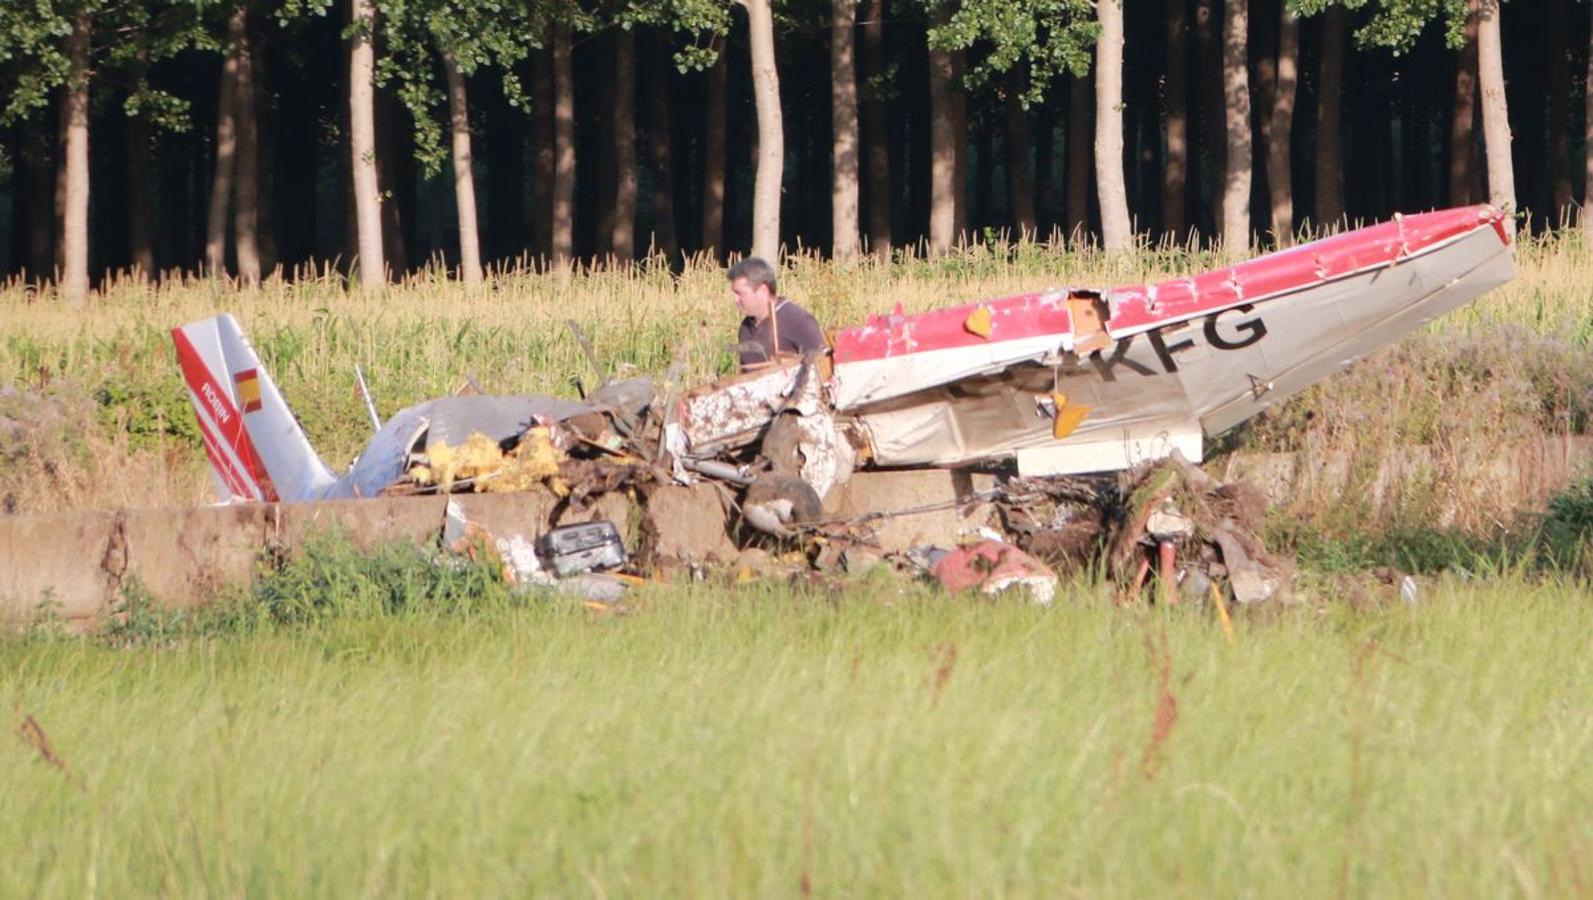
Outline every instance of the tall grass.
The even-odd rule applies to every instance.
[[[24,406],[49,385],[96,399],[95,415],[59,436],[35,427],[27,447],[1,436],[0,491],[16,511],[123,504],[184,506],[208,498],[211,489],[168,341],[171,326],[229,310],[243,323],[317,447],[334,465],[350,462],[368,435],[353,381],[354,365],[364,367],[383,413],[456,388],[469,376],[489,391],[573,394],[573,377],[590,384],[597,378],[565,324],[572,318],[592,337],[605,369],[661,374],[677,358],[694,381],[728,370],[736,317],[720,267],[699,258],[677,273],[655,260],[630,269],[545,272],[520,267],[496,273],[487,289],[468,290],[431,269],[375,296],[348,291],[340,276],[326,270],[244,291],[216,282],[175,277],[154,285],[128,279],[112,283],[87,306],[76,310],[18,284],[0,288],[0,383],[22,390]],[[1593,403],[1593,366],[1586,348],[1593,331],[1593,257],[1575,231],[1521,239],[1520,277],[1512,283],[1230,437],[1227,448],[1346,451],[1371,459],[1413,442],[1450,449],[1440,480],[1473,465],[1463,451],[1480,453],[1525,434],[1581,432]],[[1163,245],[1116,257],[1054,243],[995,241],[933,259],[904,256],[889,264],[865,259],[845,266],[797,255],[782,272],[782,291],[808,305],[829,325],[852,323],[899,305],[911,310],[1056,285],[1119,285],[1210,268],[1218,259],[1195,248]],[[137,487],[123,484],[127,472],[142,473]],[[0,415],[29,424],[26,413]]]
[[[0,893],[43,897],[109,894],[346,896],[352,894],[832,895],[1261,896],[1289,895],[1574,896],[1593,888],[1593,659],[1585,651],[1593,610],[1585,594],[1554,583],[1434,586],[1419,605],[1355,614],[1340,606],[1242,621],[1232,647],[1206,615],[1179,609],[1130,615],[1078,594],[1051,609],[939,597],[882,580],[842,597],[749,589],[645,590],[629,616],[598,618],[576,605],[479,603],[465,616],[422,602],[334,610],[128,642],[44,636],[0,639],[0,703],[11,725],[0,745]]]

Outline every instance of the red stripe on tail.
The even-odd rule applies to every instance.
[[[242,474],[257,486],[259,496],[264,500],[274,502],[280,499],[267,471],[245,429],[242,414],[233,405],[181,328],[173,330],[173,337],[185,379],[195,399],[210,410],[220,437],[233,449],[246,470]]]

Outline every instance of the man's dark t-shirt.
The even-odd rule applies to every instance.
[[[773,355],[774,339],[777,330],[780,352],[801,355],[814,350],[822,351],[827,348],[827,342],[814,316],[797,304],[781,298],[777,300],[774,312],[760,322],[749,316],[742,320],[738,333],[740,365],[744,368],[771,360]]]

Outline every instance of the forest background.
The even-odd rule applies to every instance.
[[[1571,0],[806,0],[481,0],[11,0],[0,12],[0,276],[56,284],[74,301],[111,273],[226,275],[247,282],[337,269],[371,286],[436,263],[472,283],[494,266],[625,262],[657,254],[677,265],[688,255],[810,250],[841,258],[908,247],[933,253],[1001,234],[1063,234],[1118,250],[1145,239],[1249,249],[1255,240],[1284,245],[1299,231],[1484,199],[1517,210],[1532,229],[1575,223],[1593,164],[1588,95],[1589,4]]]

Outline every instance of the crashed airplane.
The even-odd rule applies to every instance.
[[[1021,476],[1059,476],[1119,470],[1174,453],[1199,462],[1205,442],[1380,347],[1515,277],[1507,214],[1486,205],[1405,216],[1199,275],[1122,288],[1062,288],[912,314],[897,310],[834,333],[832,351],[726,379],[681,394],[658,395],[647,380],[608,384],[584,399],[466,396],[439,398],[401,411],[381,427],[349,472],[338,477],[319,459],[235,321],[226,314],[173,330],[178,356],[223,501],[300,501],[432,490],[491,489],[491,476],[439,479],[434,458],[475,438],[513,456],[532,434],[568,453],[679,481],[707,478],[747,485],[769,471],[797,477],[819,498],[858,468],[978,467],[1014,470]]]

